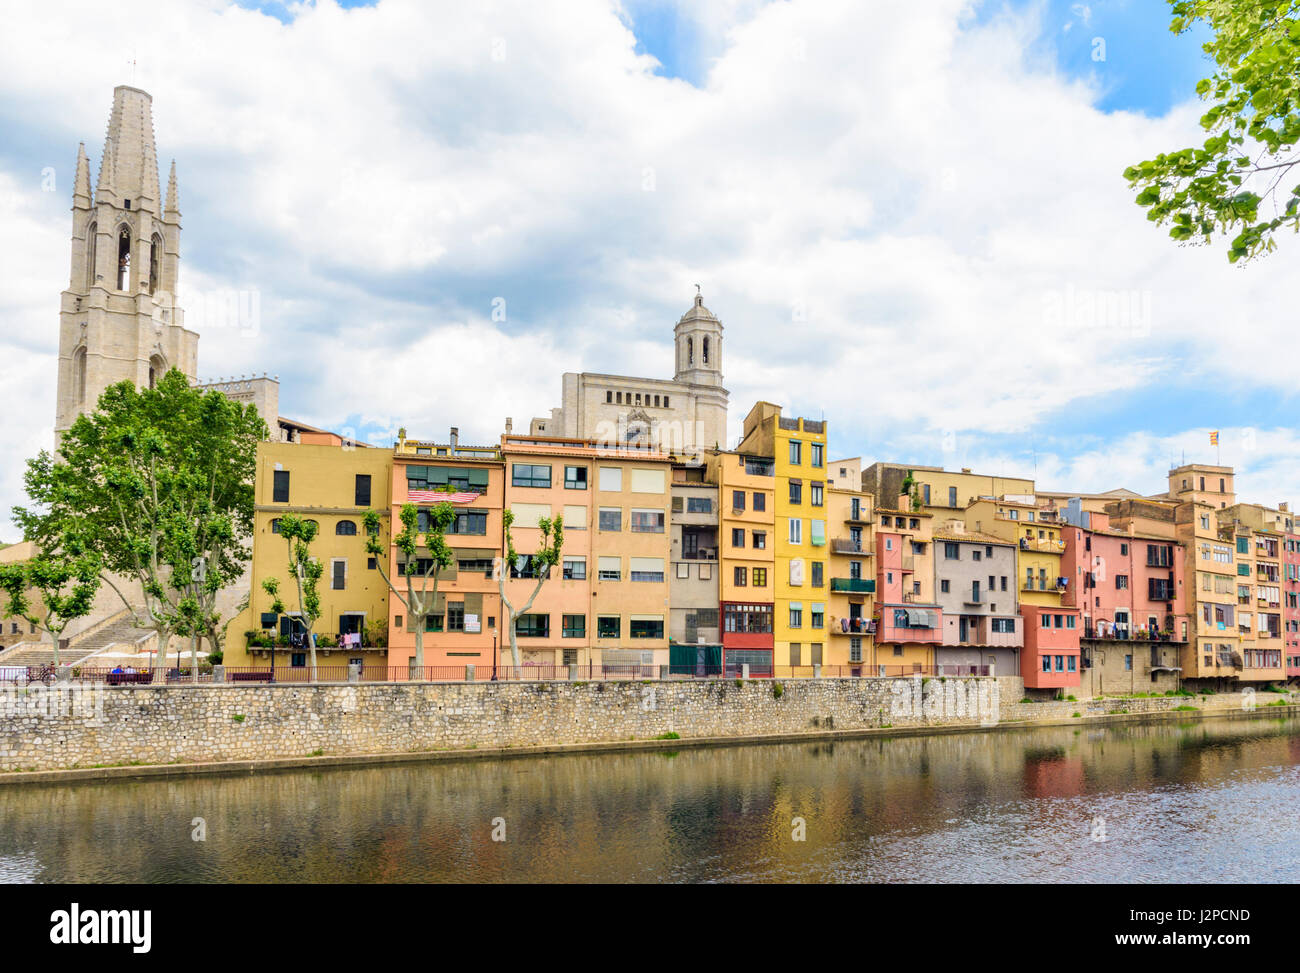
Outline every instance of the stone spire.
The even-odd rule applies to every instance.
[[[152,100],[148,93],[130,86],[121,85],[114,88],[114,101],[108,125],[106,155],[112,146],[111,189],[119,200],[131,200],[131,208],[157,213],[161,199],[152,116]],[[103,180],[103,169],[101,165],[101,184]]]
[[[179,219],[180,215],[175,159],[172,159],[167,188],[164,215],[169,220]]]
[[[88,209],[91,205],[90,171],[88,158],[83,141],[79,146],[77,157],[73,204],[75,208]]]
[[[106,140],[95,192],[95,201],[100,201],[106,197],[112,197],[115,191],[114,168],[114,150],[113,141],[111,135]]]

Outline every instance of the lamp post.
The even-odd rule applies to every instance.
[[[498,677],[497,672],[497,634],[494,628],[493,635],[493,673],[490,681],[497,681]]]

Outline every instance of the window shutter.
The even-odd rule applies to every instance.
[[[487,487],[489,480],[489,470],[478,468],[468,470],[468,482],[470,486],[478,486]]]

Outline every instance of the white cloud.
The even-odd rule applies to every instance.
[[[434,436],[457,424],[465,438],[492,439],[507,414],[520,426],[558,403],[563,370],[663,375],[671,370],[671,328],[698,283],[727,328],[723,362],[734,398],[732,429],[757,397],[830,419],[832,436],[852,454],[956,429],[965,440],[1031,433],[1076,404],[1167,383],[1204,383],[1207,394],[1230,401],[1238,389],[1288,391],[1287,370],[1259,364],[1291,341],[1283,262],[1230,270],[1221,250],[1179,250],[1145,221],[1119,175],[1126,164],[1199,137],[1194,103],[1158,119],[1095,110],[1098,88],[1060,76],[1030,53],[1044,30],[1037,9],[973,21],[968,0],[903,5],[830,2],[678,4],[711,60],[702,87],[655,75],[615,0],[566,3],[564,17],[534,3],[435,5],[399,0],[346,12],[327,1],[299,8],[291,24],[218,2],[92,6],[55,0],[8,11],[0,48],[0,98],[30,151],[1,157],[0,212],[9,231],[0,239],[6,355],[27,350],[23,373],[2,378],[6,401],[23,403],[0,434],[7,455],[23,456],[52,423],[58,292],[66,285],[69,169],[80,139],[97,162],[113,84],[128,80],[131,55],[140,62],[138,84],[153,93],[160,159],[177,158],[181,183],[183,287],[257,292],[263,317],[257,334],[205,330],[200,345],[201,374],[280,373],[284,413],[329,427],[362,415]],[[1149,313],[1141,327],[1087,315],[1109,296],[1134,294]],[[56,207],[37,193],[41,165],[63,174]],[[507,299],[507,321],[488,322],[493,297]],[[1064,449],[1061,477],[1088,475]],[[131,23],[130,43],[104,44]],[[0,505],[17,501],[11,477]]]

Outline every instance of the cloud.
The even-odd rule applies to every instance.
[[[1178,249],[1143,219],[1120,175],[1125,164],[1198,139],[1197,105],[1186,103],[1160,118],[1097,109],[1101,80],[1076,81],[1036,53],[1047,26],[1038,7],[988,11],[964,0],[869,5],[843,0],[678,5],[709,65],[697,85],[657,74],[655,58],[637,53],[636,4],[577,0],[560,17],[538,3],[435,5],[398,0],[346,11],[327,1],[262,13],[216,2],[91,6],[55,0],[9,10],[0,44],[0,118],[13,137],[0,152],[4,330],[0,350],[25,368],[2,379],[6,401],[21,403],[0,435],[9,456],[25,456],[52,426],[58,292],[66,285],[70,167],[81,139],[97,164],[112,89],[138,60],[138,85],[152,91],[160,160],[177,159],[182,203],[182,291],[256,294],[262,326],[204,330],[199,355],[204,377],[266,371],[280,375],[282,412],[319,426],[404,424],[413,436],[440,436],[457,424],[465,438],[493,439],[508,414],[517,428],[558,404],[562,371],[670,375],[672,327],[698,284],[727,329],[722,359],[734,405],[731,435],[755,398],[829,418],[833,452],[894,460],[908,443],[954,432],[995,458],[1006,441],[1049,438],[1059,416],[1168,385],[1223,403],[1223,423],[1281,425],[1274,417],[1231,414],[1241,389],[1291,394],[1286,368],[1263,366],[1290,343],[1285,264],[1272,259],[1241,273],[1216,249]],[[1100,457],[1144,427],[1140,413],[1097,430]],[[1060,443],[1060,475],[1088,478],[1076,445]],[[50,164],[60,173],[60,193],[40,194],[38,172]],[[13,478],[0,483],[5,507],[18,499]],[[490,319],[495,298],[510,308],[504,322]],[[130,43],[103,44],[130,22]]]

